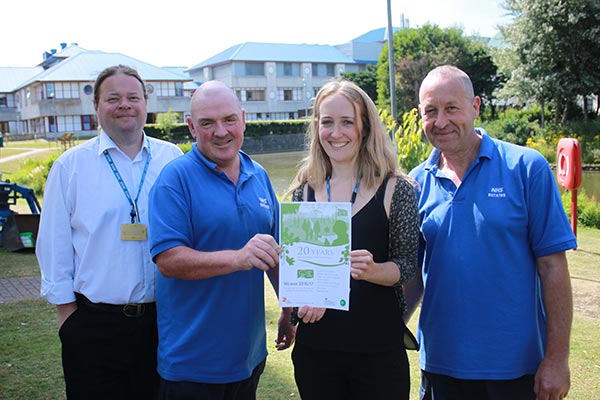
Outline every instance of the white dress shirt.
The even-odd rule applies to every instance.
[[[53,164],[46,183],[36,247],[36,253],[42,274],[41,293],[49,302],[58,305],[75,301],[75,292],[81,293],[93,302],[116,304],[153,302],[155,298],[155,280],[156,268],[151,259],[148,241],[123,241],[120,236],[121,225],[131,223],[131,205],[103,153],[107,149],[133,200],[137,195],[148,154],[151,158],[137,203],[140,223],[148,225],[148,194],[159,173],[168,162],[182,154],[181,150],[173,144],[144,136],[142,148],[133,160],[120,150],[103,130],[100,135],[63,153]]]

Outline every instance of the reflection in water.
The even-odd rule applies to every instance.
[[[582,173],[582,183],[581,187],[585,192],[588,197],[597,199],[595,200],[600,202],[600,171],[588,171],[584,170]],[[565,190],[561,188],[561,194]],[[556,171],[555,174],[556,177]]]

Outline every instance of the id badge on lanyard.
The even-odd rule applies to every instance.
[[[132,223],[130,224],[121,224],[120,231],[120,236],[121,240],[128,241],[142,241],[147,240],[147,228],[145,224],[137,223]]]
[[[144,168],[138,190],[135,200],[133,200],[112,158],[106,149],[103,153],[125,195],[131,206],[131,210],[130,214],[131,218],[131,223],[125,224],[121,224],[120,229],[120,239],[126,241],[143,241],[147,240],[147,225],[140,223],[140,215],[137,207],[137,203],[145,178],[149,164],[151,159],[150,146],[149,140],[147,138],[148,156]]]

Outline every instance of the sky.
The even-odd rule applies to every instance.
[[[76,43],[84,49],[120,53],[160,67],[171,66],[191,67],[234,45],[246,42],[337,45],[347,42],[371,30],[388,26],[387,0],[165,0],[103,0],[99,1],[65,0],[13,0],[2,3],[2,40],[0,44],[0,67],[33,67],[43,61],[43,52],[59,48],[61,43]],[[391,0],[392,26],[399,27],[402,13],[413,29],[430,22],[444,28],[454,26],[462,27],[466,35],[477,34],[490,37],[495,35],[499,24],[505,25],[510,22],[500,0]]]

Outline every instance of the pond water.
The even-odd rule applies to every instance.
[[[286,190],[294,177],[300,162],[305,153],[303,152],[289,152],[287,153],[260,154],[252,155],[252,157],[266,168],[270,176],[277,194],[282,195]],[[600,201],[600,171],[583,171],[582,176],[582,187],[588,197],[594,197]],[[564,189],[560,188],[562,193]]]
[[[275,190],[278,195],[283,195],[291,183],[297,172],[299,164],[304,156],[305,152],[297,152],[276,153],[266,154],[255,154],[250,156],[262,165],[268,172]]]
[[[581,187],[585,192],[588,197],[593,198],[600,202],[600,171],[589,171],[582,171],[582,183]]]

